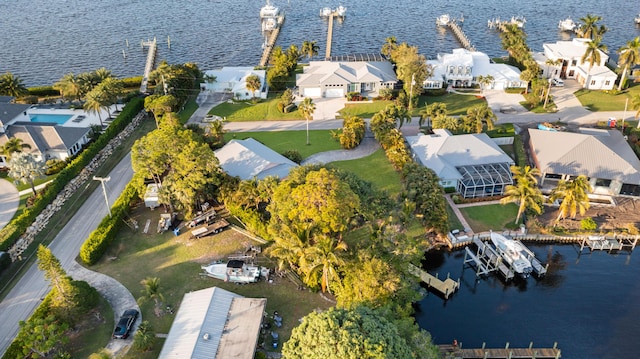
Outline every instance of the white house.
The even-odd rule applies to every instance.
[[[268,89],[266,78],[266,70],[256,70],[252,67],[224,67],[219,69],[204,71],[204,76],[205,82],[201,84],[201,91],[223,92],[232,93],[235,98],[243,100],[247,99],[256,98],[267,99]],[[246,78],[251,75],[256,75],[260,80],[261,88],[253,93],[246,88]],[[206,79],[212,79],[215,77],[214,81]]]
[[[436,60],[428,60],[427,63],[433,69],[433,74],[430,78],[426,79],[423,85],[424,89],[436,89],[445,87],[446,84],[456,87],[469,87],[476,83],[479,76],[491,76],[495,79],[486,88],[498,89],[513,88],[523,88],[527,86],[527,82],[520,80],[520,71],[511,65],[493,63],[485,53],[458,48],[453,50],[452,54],[438,54]]]
[[[574,38],[570,41],[561,41],[551,44],[543,44],[544,51],[542,55],[539,54],[534,57],[543,71],[543,76],[575,79],[581,84],[583,88],[593,90],[609,90],[613,88],[618,75],[605,66],[609,57],[607,54],[599,50],[600,54],[600,62],[596,63],[592,66],[587,62],[582,63],[582,58],[586,52],[590,39]],[[555,61],[559,61],[559,65],[550,65],[545,62],[548,60]]]
[[[242,140],[232,140],[223,147],[215,151],[215,155],[219,159],[221,168],[231,176],[236,176],[244,180],[254,179],[252,178],[262,179],[269,176],[275,176],[281,178],[287,177],[290,170],[299,165],[252,138]]]
[[[454,188],[466,198],[481,197],[499,195],[503,193],[506,186],[513,183],[510,167],[514,162],[495,142],[484,133],[478,134],[452,135],[447,129],[436,129],[432,135],[407,136],[406,139],[411,149],[414,159],[419,163],[433,170],[440,179],[440,184],[446,188]]]
[[[594,190],[593,194],[606,196],[621,195],[640,196],[640,161],[618,130],[604,130],[581,128],[579,133],[546,131],[535,129],[529,129],[530,141],[529,145],[531,154],[536,166],[542,172],[541,187],[548,190],[556,186],[558,181],[562,179],[567,180],[579,175],[587,176]]]
[[[325,97],[344,97],[349,92],[356,92],[364,96],[373,97],[377,96],[381,88],[393,88],[398,81],[391,62],[385,61],[311,61],[308,66],[304,67],[303,73],[296,76],[296,82],[301,96],[314,98]]]

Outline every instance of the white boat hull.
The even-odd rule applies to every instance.
[[[506,263],[518,274],[524,277],[528,277],[533,270],[531,263],[522,252],[521,247],[516,244],[514,240],[510,240],[499,234],[491,232],[491,240],[496,249]]]
[[[257,266],[244,265],[240,268],[229,268],[226,263],[216,263],[201,267],[205,272],[206,276],[234,283],[253,283],[259,280],[261,272],[261,268]]]

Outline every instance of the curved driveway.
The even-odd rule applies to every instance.
[[[14,185],[8,181],[4,179],[0,179],[0,228],[4,228],[4,227],[13,217],[18,208],[19,204],[19,195],[18,191]]]

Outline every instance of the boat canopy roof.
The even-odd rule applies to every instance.
[[[242,268],[244,264],[245,263],[241,260],[230,260],[227,264],[227,268]]]

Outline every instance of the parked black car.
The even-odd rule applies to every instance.
[[[118,339],[126,339],[129,335],[132,328],[139,314],[138,310],[132,309],[128,309],[130,310],[126,310],[120,318],[114,330],[113,338]]]

